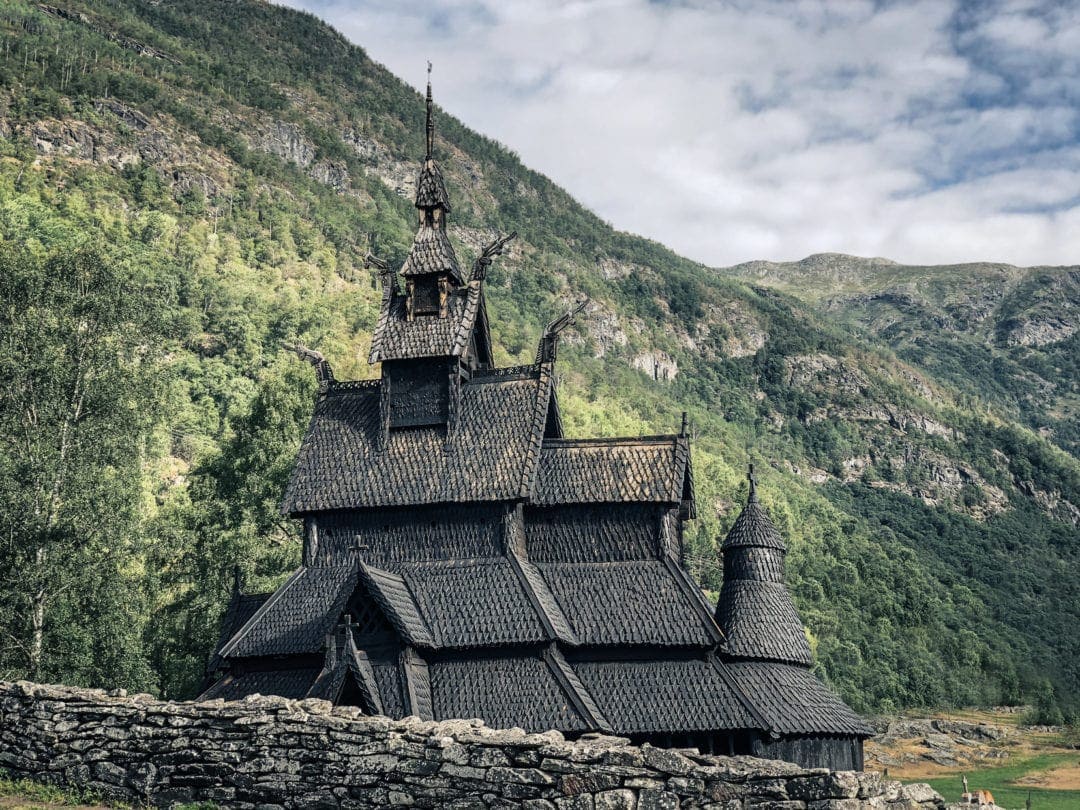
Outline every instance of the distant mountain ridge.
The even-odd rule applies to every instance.
[[[464,263],[497,233],[520,232],[485,282],[498,365],[532,362],[543,324],[588,294],[589,310],[563,336],[558,367],[560,406],[570,437],[670,432],[690,412],[700,519],[686,537],[688,568],[709,588],[720,582],[716,547],[745,494],[746,461],[760,464],[759,496],[791,544],[788,574],[820,671],[859,709],[1026,700],[1052,681],[1063,704],[1080,699],[1080,469],[1075,450],[1075,335],[1042,345],[1008,344],[1014,321],[1042,341],[1070,311],[1056,300],[1076,301],[1074,271],[1019,272],[989,264],[981,282],[963,285],[932,269],[825,255],[784,266],[760,262],[712,271],[648,240],[614,230],[501,146],[440,112],[436,148],[455,210],[450,238]],[[130,686],[183,696],[195,690],[238,564],[254,589],[269,589],[294,562],[297,537],[275,510],[314,396],[310,370],[280,350],[297,339],[322,351],[341,380],[378,374],[366,362],[380,297],[368,252],[399,268],[412,237],[411,190],[423,151],[423,98],[315,17],[253,0],[156,2],[56,0],[48,7],[8,0],[0,3],[0,29],[11,46],[0,51],[0,245],[48,255],[87,245],[140,268],[166,296],[175,333],[166,348],[167,407],[142,467],[147,495],[137,557],[117,575],[150,605],[125,656],[153,674]],[[124,668],[58,652],[41,677],[105,683],[135,678]],[[101,613],[90,588],[71,588],[56,608],[51,649],[66,650],[64,628]],[[0,630],[22,639],[24,603],[0,593]],[[0,644],[0,672],[20,673],[19,646]]]
[[[899,356],[1018,418],[1076,456],[1080,445],[1080,265],[1019,267],[1002,263],[985,262],[932,266],[906,265],[880,258],[865,258],[840,254],[817,254],[795,262],[754,261],[718,269],[719,273],[778,289],[802,299],[828,317],[854,326],[889,345]]]

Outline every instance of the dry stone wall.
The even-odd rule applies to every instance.
[[[398,805],[425,808],[523,808],[527,810],[667,810],[671,808],[782,808],[786,810],[941,807],[941,798],[925,786],[902,786],[875,773],[830,772],[746,757],[721,757],[628,744],[624,738],[594,736],[568,742],[557,731],[540,734],[488,729],[478,721],[433,722],[365,717],[353,709],[318,701],[255,696],[239,702],[161,702],[147,696],[17,682],[0,684],[0,767],[12,774],[63,785],[87,787],[125,801],[167,806],[174,803],[204,801],[237,808],[366,808]]]

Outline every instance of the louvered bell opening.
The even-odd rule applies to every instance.
[[[437,277],[419,277],[413,285],[413,316],[439,316],[442,312],[440,286]]]

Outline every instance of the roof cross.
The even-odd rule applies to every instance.
[[[748,466],[749,467],[747,476],[749,483],[748,503],[757,503],[756,488],[756,479],[754,473],[754,466],[751,461]]]

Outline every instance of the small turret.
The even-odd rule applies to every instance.
[[[777,661],[808,666],[812,664],[811,652],[799,617],[784,580],[784,559],[787,547],[757,499],[756,482],[751,464],[748,476],[749,491],[746,505],[722,544],[723,566],[723,583],[715,617],[727,640],[726,653],[732,659]]]

